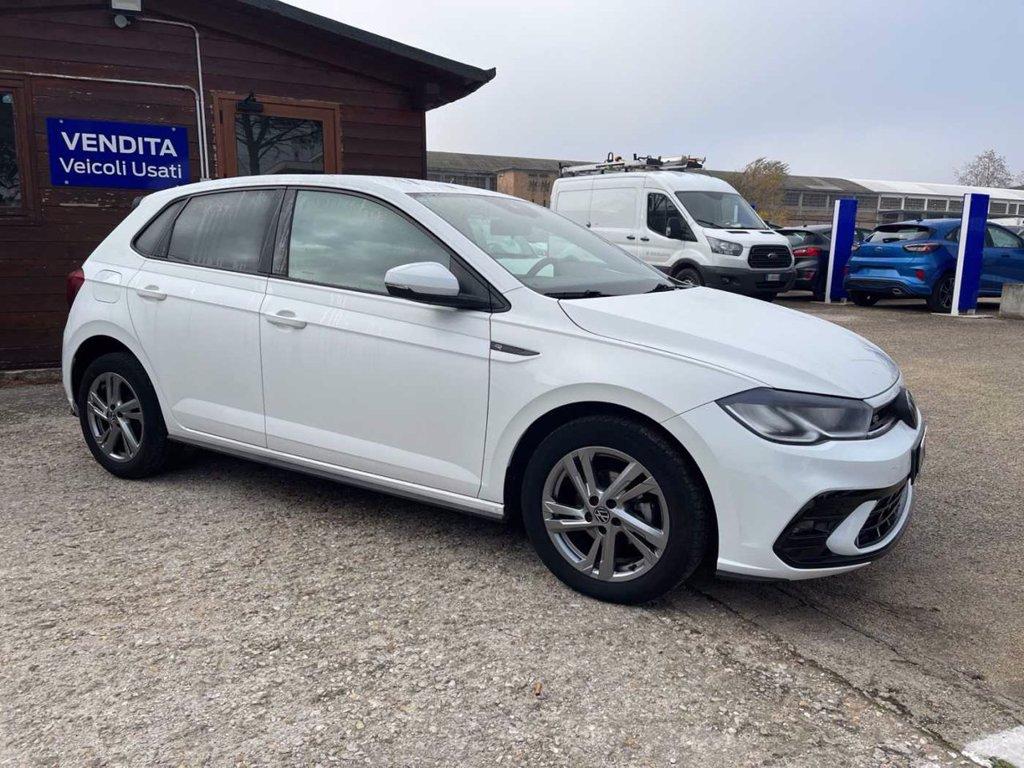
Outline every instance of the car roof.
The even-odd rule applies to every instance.
[[[895,226],[920,226],[932,228],[943,228],[952,225],[959,225],[961,221],[959,218],[937,218],[933,219],[913,219],[879,225],[875,228]]]
[[[652,179],[665,188],[675,191],[706,191],[735,193],[735,189],[726,181],[706,174],[683,171],[640,171],[638,172],[615,172],[564,177],[557,180],[560,186],[567,185],[590,183],[613,186],[616,181],[623,180]]]
[[[159,205],[180,197],[208,192],[262,186],[311,186],[362,192],[386,197],[396,192],[405,194],[430,193],[476,194],[503,197],[509,196],[483,189],[421,179],[345,174],[281,174],[277,175],[243,176],[202,181],[174,187],[150,194],[141,200],[146,206]]]

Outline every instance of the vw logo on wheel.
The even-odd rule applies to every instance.
[[[607,524],[610,520],[611,516],[610,511],[603,507],[597,507],[594,512],[594,516],[597,521],[602,524]]]

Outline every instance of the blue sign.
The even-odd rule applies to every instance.
[[[832,229],[832,238],[826,288],[826,302],[842,300],[847,297],[844,286],[847,265],[851,255],[854,242],[857,207],[857,199],[838,199],[835,204]]]
[[[51,182],[54,187],[75,186],[135,189],[162,189],[190,182],[188,133],[185,127],[62,118],[47,118],[48,145],[50,158]]]
[[[958,259],[955,275],[952,314],[958,314],[962,312],[973,313],[976,308],[981,279],[987,219],[990,198],[987,194],[969,193],[964,196],[958,251]]]

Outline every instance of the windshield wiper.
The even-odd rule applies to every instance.
[[[656,285],[649,291],[646,293],[652,293],[676,290],[686,287],[682,285],[676,285],[668,283],[661,283]]]
[[[582,290],[580,291],[547,292],[545,295],[557,299],[575,299],[594,298],[605,297],[609,295],[596,290]]]
[[[703,226],[707,226],[713,228],[724,228],[722,225],[712,222],[704,220],[698,218],[694,220]]]

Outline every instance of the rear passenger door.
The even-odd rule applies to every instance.
[[[197,195],[166,210],[134,245],[148,258],[129,283],[128,302],[135,330],[175,422],[188,431],[260,446],[266,445],[260,363],[260,310],[268,280],[260,271],[261,259],[268,261],[272,246],[273,227],[284,191],[277,188],[226,191]]]
[[[607,240],[634,255],[639,255],[638,226],[638,196],[642,193],[638,186],[595,181],[591,194],[590,209],[590,225],[592,230]]]

